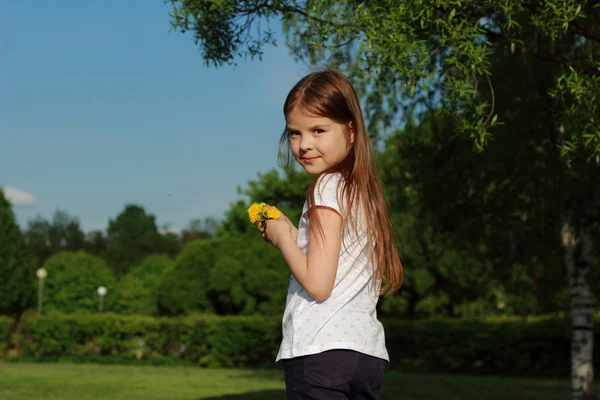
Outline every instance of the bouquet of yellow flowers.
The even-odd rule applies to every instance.
[[[258,229],[264,221],[268,219],[272,219],[276,220],[280,218],[281,212],[276,208],[270,208],[266,203],[263,202],[259,203],[253,203],[248,209],[248,215],[250,222],[254,224]]]

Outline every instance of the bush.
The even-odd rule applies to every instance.
[[[107,309],[115,313],[122,314],[152,315],[156,310],[156,303],[151,295],[153,294],[149,288],[145,287],[142,281],[131,274],[128,274],[119,280],[116,286],[116,295],[111,298],[112,301],[108,303]]]
[[[4,316],[0,316],[0,357],[5,353],[9,346],[9,340],[10,334],[14,324],[14,320],[12,318]]]
[[[120,314],[132,314],[157,315],[157,295],[162,276],[173,267],[173,260],[166,255],[154,254],[146,258],[129,273],[120,279],[117,289],[117,295],[113,297],[113,301],[110,306],[110,311]]]
[[[216,259],[213,239],[202,239],[187,243],[175,261],[172,268],[168,268],[161,277],[161,282],[158,286],[156,295],[158,311],[160,315],[172,316],[190,314],[196,312],[212,312],[211,304],[207,297],[208,283],[210,270]]]
[[[83,251],[72,252],[62,251],[52,256],[45,262],[44,268],[49,272],[44,284],[44,310],[65,312],[92,311],[98,309],[99,298],[96,291],[99,286],[105,286],[108,290],[105,301],[108,306],[115,295],[116,281],[112,272],[103,259],[89,254]]]
[[[211,367],[240,367],[250,365],[273,365],[281,340],[281,328],[280,318],[248,317],[221,317],[213,321],[207,328],[207,342],[209,346],[209,353],[202,360],[202,364]]]

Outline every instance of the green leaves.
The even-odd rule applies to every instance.
[[[104,285],[108,290],[105,301],[109,304],[114,297],[118,296],[116,292],[116,279],[104,260],[81,251],[75,252],[68,252],[64,251],[54,255],[47,260],[43,267],[48,271],[48,276],[45,281],[44,298],[44,309],[55,310],[68,313],[82,310],[93,312],[98,309],[98,300],[97,288]],[[105,307],[105,311],[109,311],[109,307]]]
[[[515,0],[488,0],[477,2],[449,0],[382,0],[370,2],[317,0],[307,2],[276,0],[265,2],[261,1],[171,0],[177,12],[172,16],[174,25],[184,31],[192,30],[207,62],[216,66],[231,62],[237,56],[259,54],[264,44],[271,44],[260,30],[254,31],[260,19],[281,18],[287,34],[287,45],[295,56],[319,67],[335,66],[351,77],[363,99],[371,133],[375,137],[398,123],[398,117],[432,107],[441,108],[453,115],[461,115],[460,133],[472,137],[475,150],[482,151],[502,118],[494,108],[493,89],[481,91],[495,82],[489,60],[502,54],[524,56],[529,62],[540,60],[554,65],[557,86],[552,94],[565,101],[555,111],[562,116],[570,136],[559,145],[566,158],[586,154],[600,163],[597,129],[597,110],[581,98],[598,98],[598,84],[600,49],[596,22],[600,16],[598,4],[582,0],[545,0],[533,3],[525,3]],[[582,77],[575,81],[566,67],[573,67]],[[436,93],[439,99],[432,104],[428,98],[431,93]],[[572,96],[579,91],[579,98]]]
[[[127,204],[122,212],[114,220],[110,219],[107,231],[108,258],[117,276],[123,276],[135,265],[139,263],[146,257],[152,254],[167,254],[173,256],[179,252],[179,240],[174,235],[161,235],[158,231],[155,220],[155,216],[147,213],[143,207],[131,204]]]
[[[269,20],[275,17],[278,11],[285,10],[292,2],[275,0],[271,2],[220,0],[165,0],[172,4],[171,21],[171,28],[182,32],[193,30],[195,43],[202,48],[202,55],[207,66],[231,65],[236,63],[235,58],[240,57],[261,58],[263,51],[263,46],[277,44],[273,33],[268,27]]]
[[[569,71],[558,78],[555,88],[550,91],[550,95],[558,102],[558,109],[565,122],[561,127],[562,142],[561,154],[566,157],[573,155],[580,149],[589,149],[588,158],[592,158],[596,163],[600,165],[600,74],[590,77],[570,66]],[[600,72],[600,61],[596,63]]]
[[[553,41],[561,38],[567,34],[570,24],[579,17],[581,16],[582,6],[588,1],[574,0],[544,0],[541,6],[530,6],[532,14],[531,19],[532,25],[540,29],[542,32],[551,37]]]
[[[0,314],[16,316],[33,303],[34,293],[32,283],[35,279],[35,267],[28,254],[23,236],[18,226],[10,204],[4,195],[2,188],[0,186],[0,285],[3,289],[0,298]]]
[[[306,198],[306,191],[314,178],[306,173],[291,169],[282,171],[274,170],[258,175],[257,179],[249,181],[245,188],[238,187],[238,192],[245,197],[230,205],[219,231],[220,234],[237,234],[247,232],[257,236],[256,227],[249,222],[247,210],[252,202],[263,202],[276,207],[284,213],[293,221],[298,221],[302,207]]]

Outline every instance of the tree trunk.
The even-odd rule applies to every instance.
[[[571,365],[572,399],[577,400],[586,400],[597,399],[592,387],[593,375],[593,341],[594,337],[592,296],[587,279],[589,268],[590,239],[583,227],[574,220],[573,215],[569,214],[563,221],[562,236],[565,253],[565,258],[569,279],[571,299],[572,322]]]

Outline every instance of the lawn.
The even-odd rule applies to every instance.
[[[285,399],[285,393],[282,370],[221,370],[184,367],[100,365],[92,364],[62,364],[12,363],[0,362],[0,400],[56,399],[65,400],[104,399],[117,400],[273,400]],[[494,400],[507,399],[515,400],[536,399],[555,400],[570,398],[568,380],[551,380],[441,375],[410,374],[395,372],[388,372],[381,400],[419,400],[424,399],[463,400]]]

